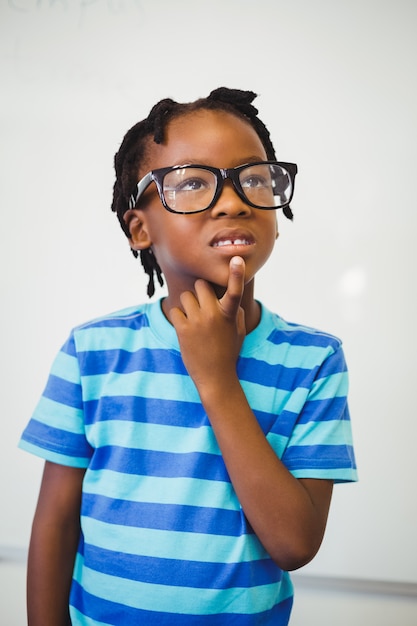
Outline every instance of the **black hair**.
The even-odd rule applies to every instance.
[[[134,125],[126,134],[114,159],[116,178],[113,190],[112,210],[117,214],[121,227],[128,238],[130,238],[129,226],[124,219],[124,215],[129,208],[129,200],[138,182],[138,173],[145,156],[146,149],[150,138],[157,144],[163,143],[165,131],[168,123],[172,120],[198,110],[212,110],[228,112],[248,122],[254,129],[258,135],[265,149],[268,160],[277,160],[269,132],[264,124],[258,117],[258,109],[251,103],[256,97],[255,92],[221,87],[210,93],[208,97],[199,99],[189,103],[179,103],[169,98],[159,101],[151,110],[147,118]],[[155,292],[154,274],[156,274],[159,284],[163,285],[162,271],[151,248],[140,251],[140,259],[146,273],[149,277],[147,292],[150,298]],[[289,219],[294,218],[291,210],[288,205],[283,210],[285,216]],[[138,252],[132,249],[133,256],[138,257]]]

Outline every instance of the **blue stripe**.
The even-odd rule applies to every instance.
[[[82,390],[80,385],[67,381],[52,374],[50,374],[43,396],[55,401],[77,409],[83,409],[82,396]]]
[[[135,308],[128,309],[114,313],[113,315],[108,316],[91,321],[83,325],[78,326],[75,330],[78,332],[95,328],[103,328],[107,329],[112,328],[128,328],[134,330],[139,330],[142,328],[149,327],[149,321],[146,314],[137,310],[136,306]]]
[[[320,422],[329,421],[336,419],[341,419],[349,422],[349,414],[347,408],[347,400],[345,396],[335,397],[327,399],[313,400],[306,403],[301,414],[297,416],[297,423],[302,424],[314,421]]]
[[[280,413],[279,418],[275,420],[272,427],[269,432],[284,437],[287,441],[290,436],[292,432],[298,417],[299,417],[297,413],[290,411],[285,410]]]
[[[240,381],[245,381],[258,384],[267,387],[279,388],[281,390],[292,391],[298,387],[304,387],[309,388],[318,370],[317,366],[313,369],[293,368],[289,368],[282,365],[272,364],[254,359],[242,357],[238,360],[237,371]]]
[[[94,470],[106,469],[121,473],[145,476],[184,477],[229,482],[229,477],[221,455],[198,452],[186,453],[173,453],[161,451],[136,449],[114,446],[104,446],[95,450],[90,467]]]
[[[183,363],[180,353],[177,353],[163,349],[153,349],[143,348],[133,352],[121,349],[103,350],[98,350],[79,353],[81,368],[81,375],[86,376],[110,373],[117,373],[121,374],[141,371],[157,373],[187,375],[187,371]]]
[[[179,584],[187,587],[200,588],[225,589],[235,587],[247,588],[279,582],[282,577],[282,570],[275,565],[271,559],[263,559],[258,561],[227,564],[148,557],[126,553],[121,561],[119,553],[89,545],[81,545],[79,551],[84,557],[86,566],[100,572],[108,574],[116,577],[154,584],[166,585]]]
[[[347,367],[344,355],[342,351],[343,350],[339,350],[333,354],[332,357],[325,360],[324,361],[321,366],[317,378],[324,378],[332,375],[346,373],[347,371]]]
[[[347,422],[347,428],[350,429],[350,418],[347,404],[346,397],[337,397],[323,400],[317,400],[306,402],[301,413],[285,410],[280,413],[279,417],[274,423],[270,431],[275,434],[289,438],[296,424],[305,424],[314,422],[318,423],[343,420],[342,421]]]
[[[76,347],[75,345],[73,333],[71,333],[69,337],[62,347],[61,350],[63,353],[69,356],[76,357],[77,355]]]
[[[221,626],[237,624],[241,626],[260,626],[264,624],[274,624],[274,626],[287,626],[291,612],[293,601],[291,596],[284,599],[269,610],[253,614],[220,613],[207,615],[178,613],[165,613],[158,611],[149,611],[127,606],[99,598],[83,590],[77,581],[73,581],[70,603],[80,614],[102,623],[108,624],[109,616],[113,625],[133,624],[143,624],[147,626]],[[71,611],[72,622],[74,626],[87,626],[75,612]]]
[[[79,353],[81,376],[88,376],[101,375],[109,373],[128,374],[134,372],[148,372],[164,374],[187,375],[186,369],[179,353],[162,349],[145,348],[132,352],[120,349],[96,350]],[[307,368],[295,367],[291,368],[278,364],[273,364],[246,357],[240,357],[238,362],[237,369],[240,380],[256,383],[269,387],[279,387],[280,389],[292,391],[299,386],[309,388],[319,370],[319,366]],[[332,362],[328,367],[331,374],[347,371],[345,362],[336,363]],[[327,375],[326,362],[320,369],[320,378]]]
[[[203,406],[199,403],[186,401],[172,400],[162,400],[151,398],[128,396],[104,396],[100,399],[85,401],[84,406],[84,421],[87,431],[89,426],[100,422],[113,421],[125,421],[175,427],[184,427],[192,429],[211,426]],[[254,401],[250,402],[254,413],[264,433],[268,433],[274,426],[274,432],[289,436],[292,430],[294,421],[299,417],[298,413],[285,410],[278,417],[279,405],[276,414],[256,409],[253,405],[256,399],[260,403],[262,399],[259,393]],[[308,421],[315,418],[313,414],[301,416],[301,421]],[[338,402],[343,402],[342,398],[333,400],[332,409],[337,410]],[[321,403],[325,409],[327,400],[316,401],[316,407]],[[324,415],[323,419],[333,419],[333,415]],[[319,415],[316,419],[322,419]],[[252,395],[256,394],[252,390]]]
[[[179,423],[191,429],[203,426],[211,427],[203,407],[199,403],[151,399],[139,397],[120,396],[118,397],[104,397],[99,400],[87,401],[84,405],[84,414],[86,427],[99,422],[105,422],[109,420],[134,422],[176,427]],[[305,404],[302,413],[287,410],[283,410],[279,415],[253,409],[255,415],[265,434],[269,432],[289,437],[297,420],[300,424],[312,421],[330,421],[336,418],[348,421],[349,417],[345,396],[327,399],[310,401]]]
[[[108,524],[158,530],[228,536],[235,537],[254,534],[241,510],[238,511],[186,505],[160,504],[145,502],[134,502],[130,500],[118,500],[92,494],[84,494],[81,514]]]
[[[100,421],[117,419],[166,425],[178,426],[180,414],[181,418],[180,422],[190,428],[200,427],[202,425],[210,425],[202,404],[195,402],[131,396],[104,396],[99,399],[88,400],[84,403],[85,419],[85,425],[93,424],[98,418]]]
[[[321,469],[328,469],[355,468],[353,449],[351,445],[318,445],[304,446],[291,446],[287,448],[283,456],[282,460],[286,466],[290,471],[302,468],[307,470],[316,468]]]
[[[49,450],[57,453],[75,457],[91,457],[92,449],[88,444],[83,434],[78,434],[62,430],[42,423],[32,418],[22,435],[23,440],[36,446],[46,447]]]
[[[341,342],[337,337],[306,327],[286,322],[285,325],[288,330],[280,329],[273,330],[268,337],[268,341],[272,342],[275,345],[285,344],[286,343],[292,346],[301,346],[310,348],[319,347],[328,349],[330,354],[338,350],[341,346]]]

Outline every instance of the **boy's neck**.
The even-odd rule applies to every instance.
[[[259,324],[261,316],[261,308],[259,303],[254,298],[254,282],[253,280],[248,284],[246,286],[242,298],[241,305],[245,312],[245,316],[246,334],[248,334],[254,330]],[[170,310],[175,307],[182,308],[179,298],[171,293],[162,300],[162,311],[169,322],[172,323],[170,319]],[[220,293],[217,297],[221,297]]]
[[[245,287],[245,291],[242,298],[241,305],[245,312],[245,316],[246,334],[248,334],[254,330],[260,322],[261,314],[261,308],[259,303],[254,299],[253,290],[253,280],[249,287],[249,293]]]

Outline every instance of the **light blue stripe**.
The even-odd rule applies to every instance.
[[[275,452],[279,459],[281,458],[286,447],[288,443],[288,437],[276,434],[272,432],[269,432],[266,437],[267,440]]]
[[[348,390],[348,376],[347,372],[340,372],[321,379],[316,380],[312,387],[309,397],[310,400],[321,400],[330,398],[347,396]]]
[[[347,468],[337,469],[333,468],[329,469],[320,469],[317,468],[313,469],[303,469],[291,470],[291,474],[296,478],[300,479],[305,478],[333,480],[335,483],[340,482],[349,482],[358,480],[358,474],[356,469],[352,468]]]
[[[79,384],[80,382],[80,374],[78,360],[73,356],[61,351],[57,355],[53,363],[51,370],[51,374],[68,381],[72,383]]]
[[[248,588],[233,588],[222,590],[161,585],[157,585],[124,579],[100,573],[81,565],[83,560],[79,559],[73,576],[87,592],[104,599],[134,608],[151,611],[157,607],[160,612],[204,615],[226,613],[238,613],[251,614],[269,610],[275,605],[279,598],[280,583],[276,583]]]
[[[161,349],[161,343],[149,327],[145,326],[140,328],[140,332],[132,328],[114,327],[88,327],[77,331],[75,335],[77,350],[81,352],[95,350],[117,350],[124,349],[132,352],[145,347],[149,349],[157,348]]]
[[[83,422],[84,416],[82,410],[73,408],[50,399],[44,396],[42,396],[34,411],[33,418],[46,425],[80,435],[84,433],[84,426]]]
[[[85,401],[99,399],[105,389],[107,395],[132,396],[142,396],[158,398],[165,400],[181,400],[185,398],[191,402],[200,402],[199,396],[194,384],[189,376],[180,374],[147,372],[135,372],[126,374],[113,373],[84,377]],[[242,386],[253,409],[261,411],[270,411],[272,405],[276,411],[285,406],[288,411],[298,412],[305,402],[308,392],[307,388],[299,387],[292,391],[276,389],[275,387],[265,387],[261,384],[245,381],[241,381]],[[348,393],[348,379],[346,371],[318,380],[314,383],[310,392],[310,399],[318,400],[344,396]]]
[[[18,447],[37,456],[42,458],[46,461],[49,461],[58,464],[73,467],[84,468],[88,467],[89,459],[70,456],[53,452],[42,447],[29,443],[24,440],[19,440]]]
[[[271,413],[271,410],[278,415],[284,408],[291,412],[298,413],[305,402],[308,394],[308,389],[299,387],[292,391],[277,389],[273,387],[265,387],[262,385],[241,380],[241,384],[249,403],[253,410]]]
[[[330,420],[321,422],[313,421],[303,424],[299,424],[295,427],[291,437],[291,445],[307,445],[312,446],[325,444],[328,445],[353,445],[351,429],[347,425],[347,420]]]
[[[240,510],[239,502],[230,483],[192,478],[173,478],[131,475],[102,469],[104,470],[89,470],[84,483],[84,489],[86,493],[94,494],[116,499],[124,499],[135,502],[143,502],[164,504],[199,506],[199,507],[214,506],[228,510]]]
[[[150,372],[132,372],[134,373],[124,374],[112,373],[108,374],[84,377],[84,401],[87,401],[99,399],[103,394],[114,396],[141,396],[149,398],[157,398],[161,400],[181,400],[185,398],[190,402],[200,402],[198,393],[192,380],[188,375],[172,374],[166,374]]]
[[[103,422],[96,422],[86,427],[86,433],[89,441],[94,445],[111,445],[125,447],[132,449],[143,449],[155,451],[178,453],[189,453],[196,452],[220,455],[220,451],[211,426],[204,426],[193,428],[148,423],[132,422],[121,420],[108,420]]]
[[[329,347],[310,346],[307,351],[305,346],[292,345],[291,343],[287,342],[274,346],[274,350],[265,351],[265,354],[262,354],[262,362],[267,363],[272,366],[277,365],[283,365],[287,368],[291,368],[314,369],[317,365],[322,363],[329,354]]]
[[[268,554],[254,535],[244,535],[240,537],[169,531],[140,528],[110,524],[94,519],[82,516],[81,520],[86,542],[100,548],[127,553],[151,557],[217,563],[236,563],[268,558]]]

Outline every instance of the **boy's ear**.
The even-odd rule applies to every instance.
[[[124,220],[128,227],[130,234],[129,240],[131,248],[134,250],[143,250],[148,248],[152,245],[152,241],[147,230],[146,223],[142,211],[137,209],[129,209],[123,216]]]

